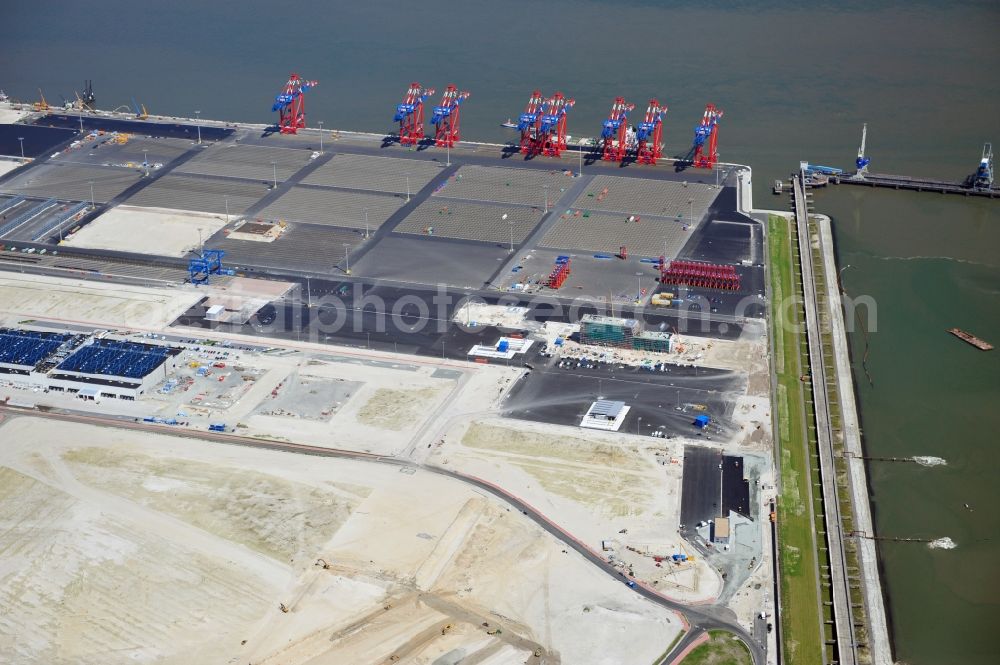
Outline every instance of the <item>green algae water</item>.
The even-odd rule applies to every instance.
[[[872,171],[960,180],[975,169],[984,141],[1000,146],[1000,6],[993,2],[798,3],[607,1],[416,3],[402,1],[286,3],[176,1],[168,3],[0,3],[0,86],[14,98],[35,99],[40,86],[50,103],[59,103],[92,78],[101,109],[130,104],[132,97],[156,114],[269,123],[271,102],[291,70],[321,83],[307,97],[307,118],[328,128],[388,131],[394,108],[412,80],[442,91],[449,82],[472,92],[462,111],[462,132],[467,140],[502,141],[512,136],[498,124],[519,114],[533,88],[577,99],[568,119],[573,136],[596,136],[615,96],[622,95],[642,111],[651,96],[669,105],[663,133],[668,155],[684,151],[707,101],[722,107],[721,158],[754,166],[755,206],[787,208],[787,200],[769,195],[771,181],[788,176],[800,160],[851,168],[864,122],[869,122],[868,150]],[[1000,465],[1000,350],[983,353],[944,332],[952,326],[965,329],[1000,347],[1000,202],[842,186],[816,193],[816,209],[833,216],[844,287],[850,296],[871,295],[878,305],[868,340],[869,381],[860,366],[866,342],[860,333],[851,337],[867,452],[875,456],[935,455],[949,460],[944,468],[873,462],[869,477],[880,535],[953,538],[957,548],[934,551],[919,543],[881,544],[896,657],[912,665],[993,663],[999,650],[992,629],[1000,623],[1000,553],[997,478]]]

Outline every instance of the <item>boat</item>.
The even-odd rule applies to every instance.
[[[516,129],[518,125],[514,123],[509,117],[506,122],[501,123],[500,127],[511,129]]]
[[[783,182],[779,179],[774,181],[773,191],[774,195],[780,195],[783,190]]]
[[[969,333],[958,328],[951,328],[946,330],[960,339],[981,350],[986,351],[991,350],[995,347],[987,342]]]

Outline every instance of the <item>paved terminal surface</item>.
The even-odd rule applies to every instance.
[[[732,434],[731,415],[733,398],[745,385],[745,378],[724,370],[670,366],[663,371],[652,371],[600,363],[589,366],[559,368],[551,359],[540,358],[531,363],[536,369],[513,389],[504,405],[506,415],[522,419],[578,426],[591,404],[598,399],[619,400],[629,405],[630,410],[619,431],[647,435],[659,432],[666,436],[693,436],[700,432],[693,426],[695,416],[703,412],[712,413],[716,425],[699,434],[708,442],[714,439],[722,441]]]
[[[84,115],[84,134],[97,130],[105,133],[66,150],[53,159],[43,155],[34,164],[0,179],[0,192],[40,202],[52,198],[69,205],[89,199],[92,182],[95,202],[104,203],[80,223],[101,225],[101,213],[120,204],[230,215],[230,223],[206,240],[205,247],[225,249],[228,263],[253,274],[294,273],[319,278],[337,275],[354,280],[465,291],[472,289],[571,300],[590,297],[622,311],[658,291],[656,268],[648,261],[660,255],[739,265],[744,285],[737,294],[671,287],[690,310],[678,319],[704,312],[714,330],[762,315],[762,234],[757,223],[736,211],[737,177],[730,166],[711,171],[631,164],[624,168],[587,158],[581,175],[576,155],[528,160],[505,147],[465,143],[451,151],[449,164],[435,148],[409,149],[378,136],[329,132],[322,153],[314,130],[291,137],[256,128],[205,124],[200,129],[186,122],[139,121]],[[242,217],[287,224],[286,232],[270,243],[228,238]],[[567,282],[555,292],[544,285],[557,256],[571,255],[574,265]],[[70,131],[79,127],[80,116],[54,113],[36,120],[35,126]],[[135,259],[157,253],[142,234],[135,234]],[[623,245],[628,249],[628,259],[613,257]],[[123,144],[114,139],[116,131],[129,137]]]

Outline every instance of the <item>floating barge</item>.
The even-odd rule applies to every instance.
[[[960,339],[981,350],[986,351],[991,350],[995,347],[987,342],[969,333],[958,328],[951,328],[946,330]]]

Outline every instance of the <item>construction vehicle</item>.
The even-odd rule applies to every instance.
[[[441,635],[445,635],[452,630],[453,626],[452,624],[446,624],[441,630]]]
[[[33,104],[32,107],[34,111],[47,111],[51,108],[47,102],[41,89],[39,88],[40,101]]]
[[[144,120],[148,119],[148,113],[144,105],[137,104],[135,99],[133,96],[132,101],[132,106],[135,113],[135,117],[140,120]]]
[[[91,80],[85,80],[84,92],[81,101],[82,107],[92,111],[95,107],[96,99],[93,90]]]

